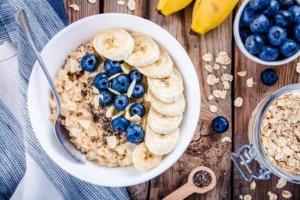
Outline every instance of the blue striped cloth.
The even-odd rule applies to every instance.
[[[0,0],[0,45],[5,41],[9,41],[17,46],[19,66],[19,87],[20,91],[14,91],[20,93],[20,111],[22,115],[22,119],[17,119],[8,109],[0,99],[0,200],[10,198],[24,175],[26,168],[26,163],[25,152],[36,162],[56,189],[63,199],[125,199],[129,199],[127,192],[125,188],[110,188],[93,185],[82,181],[68,174],[51,161],[38,142],[32,130],[28,116],[27,103],[27,92],[28,82],[35,60],[32,52],[20,29],[16,23],[15,18],[16,11],[21,8],[27,12],[32,27],[35,34],[34,36],[38,42],[37,46],[41,50],[54,34],[67,25],[68,19],[64,7],[63,0]]]

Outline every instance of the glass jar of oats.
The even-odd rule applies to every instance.
[[[251,115],[248,127],[249,144],[242,147],[235,153],[231,153],[231,158],[237,170],[240,172],[244,179],[250,182],[254,179],[264,180],[269,179],[271,174],[273,174],[290,182],[300,184],[300,84],[293,84],[284,87],[276,91],[271,95],[266,97],[256,106]],[[253,163],[258,161],[259,165],[259,170],[253,170]]]

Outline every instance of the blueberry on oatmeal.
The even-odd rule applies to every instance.
[[[134,143],[139,143],[143,141],[144,139],[144,132],[141,126],[137,124],[133,124],[129,125],[126,131],[126,138],[129,142]]]
[[[111,83],[111,87],[112,89],[121,93],[123,93],[127,92],[128,89],[130,85],[130,82],[128,76],[124,74],[122,74],[116,77],[117,78],[112,79]]]
[[[131,80],[131,81],[136,80],[137,83],[142,81],[143,77],[143,75],[137,70],[132,70],[129,74],[129,76]]]
[[[94,86],[98,89],[101,90],[107,89],[109,85],[109,80],[108,76],[104,73],[100,73],[96,75],[93,81]]]
[[[129,104],[129,100],[127,96],[123,95],[117,95],[114,100],[114,105],[117,110],[121,111],[125,110],[125,109],[128,105]]]
[[[133,115],[137,115],[141,117],[143,117],[145,113],[145,109],[143,105],[139,103],[134,103],[136,104],[131,105],[130,109],[130,113],[133,117]]]
[[[84,71],[90,72],[94,72],[97,68],[99,64],[99,60],[96,55],[92,54],[93,53],[89,53],[85,55],[81,60],[81,66]]]
[[[130,123],[125,117],[121,116],[119,117],[118,117],[112,120],[112,127],[115,132],[125,132]]]
[[[107,91],[102,91],[99,98],[99,104],[102,106],[107,106],[111,104],[113,100],[113,94],[111,92]]]
[[[107,59],[104,62],[104,68],[107,73],[111,75],[118,73],[122,71],[121,66],[121,62],[119,61],[115,61]]]
[[[144,94],[145,93],[145,89],[143,85],[144,84],[138,83],[136,84],[135,84],[132,95],[133,98],[141,98]]]

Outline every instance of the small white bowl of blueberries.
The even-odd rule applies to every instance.
[[[297,58],[300,54],[300,0],[245,0],[239,9],[234,22],[234,35],[237,45],[244,55],[254,62],[265,65],[273,66],[282,65],[290,62]]]

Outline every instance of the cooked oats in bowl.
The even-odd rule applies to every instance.
[[[79,46],[76,50],[69,54],[63,66],[57,73],[55,80],[55,85],[61,99],[63,119],[62,123],[69,132],[70,142],[90,160],[107,167],[121,167],[133,165],[140,170],[148,170],[158,165],[161,161],[163,156],[169,154],[176,146],[179,134],[179,130],[186,104],[182,77],[180,72],[175,67],[173,61],[166,50],[161,47],[148,35],[117,28],[103,30],[94,37],[92,41]],[[56,107],[53,97],[50,97],[50,118],[53,123],[56,118]]]

